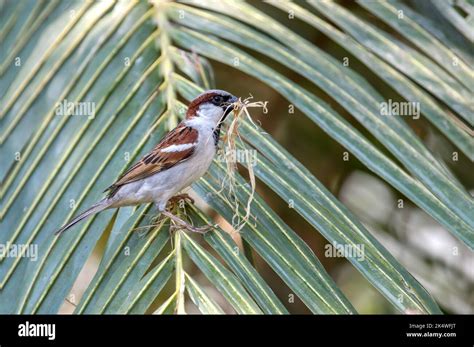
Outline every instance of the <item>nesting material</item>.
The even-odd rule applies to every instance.
[[[242,139],[239,132],[239,127],[242,121],[246,118],[254,127],[259,128],[253,120],[249,112],[248,108],[262,108],[264,113],[268,113],[267,106],[267,102],[258,101],[252,102],[253,97],[251,96],[243,100],[241,99],[228,107],[234,107],[234,116],[226,131],[223,139],[226,168],[226,174],[221,187],[221,192],[228,186],[228,195],[231,199],[229,201],[233,207],[234,212],[232,222],[234,229],[238,232],[242,229],[249,220],[251,216],[251,204],[254,197],[256,185],[255,177],[252,163],[248,162],[246,166],[248,171],[250,182],[251,191],[245,207],[245,213],[242,218],[239,212],[239,201],[237,198],[235,189],[237,185],[236,181],[237,161],[231,159],[232,153],[236,153],[237,147],[236,142],[237,138],[242,144],[246,143]],[[249,158],[248,154],[245,158]]]

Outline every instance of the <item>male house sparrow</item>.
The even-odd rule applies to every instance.
[[[216,153],[220,134],[221,124],[233,109],[233,104],[238,100],[234,95],[222,90],[209,90],[199,95],[189,104],[185,119],[175,128],[171,131],[147,154],[120,176],[116,182],[106,189],[108,192],[107,196],[73,219],[58,230],[56,234],[61,233],[87,217],[106,209],[152,202],[157,206],[159,212],[190,231],[203,232],[206,228],[197,228],[166,210],[167,202],[179,192],[201,177],[208,169]]]

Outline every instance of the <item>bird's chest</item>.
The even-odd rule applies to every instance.
[[[212,129],[210,128],[206,131],[201,130],[198,139],[196,147],[193,153],[189,158],[170,169],[163,172],[156,176],[149,182],[149,186],[153,186],[155,192],[160,194],[169,195],[167,194],[173,195],[190,185],[204,175],[208,169],[216,153],[216,149]]]
[[[202,176],[208,169],[216,153],[216,147],[214,138],[213,129],[209,127],[209,130],[205,131],[201,131],[196,149],[190,159],[184,163],[187,167],[189,171],[189,180],[188,185],[190,184]]]

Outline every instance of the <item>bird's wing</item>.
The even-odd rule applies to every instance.
[[[142,179],[168,169],[189,158],[194,152],[198,137],[198,132],[196,129],[189,127],[181,122],[177,127],[167,134],[157,146],[140,160],[119,177],[117,181],[105,190],[110,190],[109,197],[113,196],[120,186]]]

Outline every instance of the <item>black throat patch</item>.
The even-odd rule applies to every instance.
[[[216,147],[217,147],[219,142],[220,136],[221,124],[223,123],[219,123],[219,125],[214,129],[213,134],[214,142]]]

